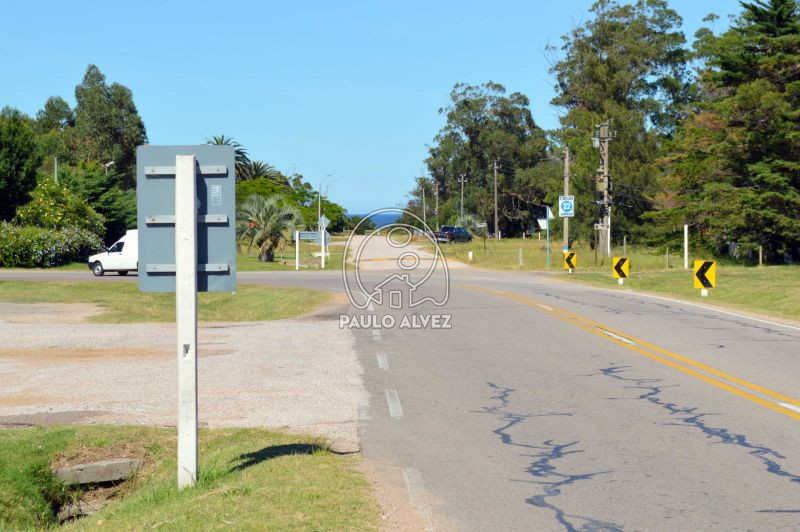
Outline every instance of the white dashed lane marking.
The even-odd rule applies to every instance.
[[[403,412],[399,397],[397,391],[393,389],[386,389],[385,391],[389,412],[391,418],[403,418]]]
[[[388,370],[389,366],[387,357],[385,353],[377,353],[376,357],[379,368],[384,370]]]

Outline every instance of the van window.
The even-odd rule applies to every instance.
[[[112,252],[121,252],[124,246],[124,242],[118,242],[116,243],[107,251]]]

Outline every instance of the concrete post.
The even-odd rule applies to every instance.
[[[688,254],[688,224],[684,224],[684,269],[689,269]]]
[[[300,256],[299,247],[299,231],[295,231],[295,271],[299,270],[299,254]]]
[[[177,155],[176,160],[175,202],[176,317],[177,323],[178,401],[177,440],[178,489],[193,485],[196,481],[198,456],[197,443],[197,265],[196,163],[194,155]]]

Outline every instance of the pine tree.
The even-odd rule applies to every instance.
[[[719,36],[705,34],[697,44],[699,54],[706,64],[699,81],[700,101],[678,132],[665,166],[675,188],[667,200],[673,205],[652,217],[660,222],[691,223],[701,236],[705,245],[721,253],[730,249],[729,243],[736,243],[739,252],[750,253],[762,245],[767,259],[773,261],[800,259],[800,67],[800,12],[795,0],[769,0],[742,4],[744,9],[735,26]]]

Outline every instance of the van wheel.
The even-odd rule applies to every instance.
[[[121,276],[126,276],[128,274],[128,270],[120,270],[116,273]]]
[[[101,262],[98,261],[93,264],[92,271],[95,276],[103,276],[105,272],[105,271],[101,263]]]

